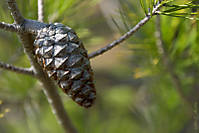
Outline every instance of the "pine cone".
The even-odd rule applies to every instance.
[[[88,57],[87,52],[75,32],[70,28],[59,23],[56,23],[48,25],[44,28],[39,31],[34,42],[35,54],[38,61],[43,68],[47,73],[49,77],[55,80],[63,91],[77,103],[82,106],[87,108],[91,106],[96,98],[96,92],[93,81],[93,74]]]

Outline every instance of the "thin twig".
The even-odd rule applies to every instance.
[[[21,32],[20,31],[19,36],[24,46],[24,49],[29,58],[30,62],[31,60],[31,65],[33,66],[36,73],[36,77],[40,80],[44,87],[43,89],[50,105],[51,105],[53,112],[57,118],[57,119],[61,125],[64,129],[65,132],[73,133],[77,133],[77,131],[70,119],[64,108],[63,104],[59,95],[57,91],[57,89],[54,83],[43,70],[41,66],[38,63],[33,54],[33,41],[34,43],[33,37],[32,35],[25,32]],[[21,25],[25,22],[23,21],[21,15],[16,15],[20,13],[16,4],[15,0],[8,0],[8,4],[11,12],[12,12],[13,17],[15,20],[17,24]],[[12,2],[9,2],[10,1]]]
[[[23,68],[14,66],[10,64],[5,63],[0,61],[0,68],[3,69],[10,71],[16,72],[17,73],[29,75],[34,76],[35,75],[33,70],[30,68]]]
[[[193,111],[192,105],[188,98],[185,95],[183,91],[183,86],[179,77],[175,72],[174,70],[174,66],[172,64],[170,60],[167,52],[164,46],[164,44],[162,38],[160,17],[161,16],[157,15],[156,22],[156,30],[155,34],[156,38],[156,45],[159,53],[162,59],[163,63],[165,66],[167,71],[170,75],[173,83],[179,94],[181,98],[188,107],[189,110],[192,115]]]
[[[2,29],[6,31],[14,32],[18,32],[19,31],[18,27],[14,24],[9,24],[2,22],[0,22],[0,29]]]
[[[152,12],[152,14],[149,13],[149,14],[136,25],[126,33],[118,39],[109,44],[102,48],[96,51],[91,53],[90,55],[89,53],[89,57],[90,59],[102,54],[108,51],[114,47],[120,44],[126,40],[136,32],[145,24],[151,19],[153,15],[156,15],[156,11],[158,11],[161,6],[161,2],[159,3],[158,3],[155,7]]]
[[[43,22],[44,20],[44,6],[43,8],[44,4],[43,0],[38,0],[38,21]]]

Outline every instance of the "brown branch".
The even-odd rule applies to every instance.
[[[0,29],[2,29],[6,31],[15,32],[19,32],[19,27],[17,25],[13,24],[9,24],[2,22],[0,22]]]
[[[131,29],[126,33],[118,39],[109,44],[102,48],[96,51],[91,53],[90,55],[89,53],[89,57],[90,59],[102,54],[110,50],[116,46],[120,44],[126,40],[130,37],[136,32],[145,24],[152,18],[152,16],[156,15],[156,10],[157,12],[162,5],[161,6],[161,2],[158,2],[158,3],[155,7],[152,12],[152,14],[149,13],[148,15],[137,24]]]
[[[19,34],[20,39],[22,42],[24,46],[25,51],[28,56],[32,66],[33,66],[36,73],[36,77],[40,80],[44,87],[43,89],[46,96],[50,105],[52,106],[53,112],[57,118],[57,119],[66,132],[68,131],[70,133],[77,133],[77,131],[75,127],[73,125],[71,121],[64,108],[63,104],[59,95],[57,91],[57,89],[54,83],[46,74],[38,63],[33,54],[33,44],[34,40],[32,35],[28,33],[24,32],[25,33],[21,32]],[[28,21],[26,23],[26,20],[24,21],[22,16],[21,16],[16,4],[15,0],[8,0],[8,4],[11,12],[12,12],[13,17],[18,25],[23,25],[24,22],[26,24]],[[31,22],[33,22],[32,20]],[[24,27],[26,27],[25,25]]]
[[[3,69],[14,72],[18,73],[23,74],[34,76],[35,76],[35,75],[34,71],[30,68],[23,68],[14,66],[10,64],[6,64],[6,63],[0,61],[0,68]]]
[[[165,66],[168,73],[170,74],[173,84],[177,90],[181,98],[188,107],[191,114],[193,114],[193,110],[192,105],[188,98],[185,95],[183,91],[183,86],[179,77],[175,72],[174,70],[174,66],[172,64],[170,60],[167,52],[164,46],[164,44],[162,38],[161,27],[161,23],[160,16],[157,15],[156,22],[156,30],[155,34],[156,38],[156,45],[159,53],[162,59],[163,63]]]
[[[44,9],[43,8],[44,4],[43,0],[38,0],[38,21],[43,22],[44,20]]]

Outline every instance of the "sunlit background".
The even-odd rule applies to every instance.
[[[124,43],[106,53],[91,60],[91,64],[94,71],[94,76],[97,92],[97,99],[95,105],[89,109],[85,109],[79,106],[74,102],[58,88],[66,109],[72,121],[80,133],[193,133],[197,131],[198,125],[198,121],[199,79],[199,30],[197,21],[165,16],[161,16],[161,28],[163,36],[163,41],[171,63],[172,63],[172,71],[178,75],[181,87],[181,91],[177,89],[171,75],[162,61],[156,46],[155,30],[155,17],[133,36]],[[118,38],[132,27],[144,17],[144,12],[138,0],[44,0],[45,18],[45,22],[60,22],[73,28],[83,41],[89,53],[102,47]],[[0,133],[60,133],[64,132],[61,127],[57,122],[54,116],[43,92],[41,84],[34,78],[6,71],[0,69]],[[0,60],[18,66],[29,67],[30,65],[26,55],[23,52],[22,46],[16,34],[7,32],[0,30]],[[37,0],[16,0],[21,11],[25,18],[32,19],[37,19]],[[9,23],[13,22],[5,0],[0,0],[0,20]],[[177,1],[182,2],[182,0]]]

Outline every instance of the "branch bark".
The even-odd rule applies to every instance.
[[[71,121],[64,108],[63,104],[59,95],[57,91],[57,89],[54,83],[47,75],[43,70],[39,64],[38,64],[36,59],[33,54],[33,45],[34,39],[31,33],[21,32],[17,34],[19,35],[19,37],[23,44],[25,52],[28,56],[32,66],[33,66],[36,73],[36,76],[44,86],[44,89],[43,89],[46,96],[50,105],[51,105],[53,112],[57,118],[57,119],[64,129],[65,132],[73,133],[77,133],[77,131],[75,127],[73,125]],[[25,29],[26,27],[27,22],[36,22],[34,21],[25,20],[19,11],[15,0],[6,0],[8,1],[8,5],[16,24],[22,25],[24,27],[21,29]],[[37,26],[33,28],[41,28],[41,25],[37,25]],[[30,28],[34,27],[29,25]]]
[[[152,16],[156,15],[156,13],[162,5],[161,6],[161,2],[157,2],[159,3],[153,8],[152,14],[148,13],[150,14],[146,15],[147,16],[143,19],[131,29],[126,33],[118,39],[109,44],[102,48],[94,52],[93,52],[88,56],[90,59],[100,55],[110,50],[116,46],[120,44],[126,40],[130,37],[136,32],[145,24],[152,18]]]
[[[0,29],[7,31],[14,32],[18,32],[19,31],[19,27],[18,29],[17,25],[13,24],[9,24],[2,22],[0,22]]]
[[[44,20],[44,9],[43,4],[44,6],[43,0],[38,0],[38,21],[43,22]]]
[[[189,100],[185,95],[183,91],[183,86],[179,77],[175,72],[174,69],[174,67],[170,60],[167,52],[164,46],[163,39],[162,41],[161,25],[161,21],[160,16],[157,15],[156,20],[156,30],[155,34],[156,38],[156,47],[157,45],[158,52],[162,59],[163,63],[164,64],[167,71],[171,77],[173,84],[177,90],[177,91],[179,94],[184,103],[186,104],[191,114],[193,114],[193,108],[191,102]]]
[[[21,14],[18,8],[15,0],[7,0],[9,10],[11,11],[11,14],[15,21],[15,23],[20,25],[21,24],[22,25],[25,19],[24,18]]]
[[[0,29],[7,31],[13,32],[17,32],[17,33],[21,32],[25,33],[24,32],[32,34],[35,34],[36,35],[38,30],[40,30],[40,29],[45,27],[47,24],[39,22],[34,20],[24,19],[22,24],[21,25],[17,24],[10,24],[2,22],[0,22]]]
[[[35,75],[34,71],[30,68],[23,68],[14,66],[10,64],[6,64],[6,63],[0,61],[0,68],[10,71],[16,72],[17,73],[24,74],[28,75],[35,76]]]

